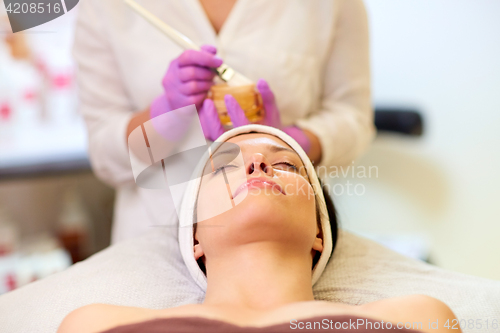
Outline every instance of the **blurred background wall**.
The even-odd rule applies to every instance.
[[[28,31],[12,34],[1,2],[0,7],[0,294],[64,269],[74,262],[82,260],[109,245],[114,196],[114,191],[97,180],[89,168],[86,151],[87,139],[85,127],[77,112],[76,84],[74,78],[74,68],[71,51],[76,10]]]
[[[411,0],[365,0],[370,21],[374,104],[412,106],[418,108],[424,116],[424,135],[418,139],[380,134],[367,153],[355,165],[378,166],[379,176],[368,179],[337,179],[339,183],[351,182],[365,184],[366,194],[359,196],[340,195],[335,199],[344,227],[384,240],[398,238],[410,242],[418,236],[417,247],[428,254],[431,262],[447,269],[500,280],[500,173],[500,2],[493,0],[445,0],[433,1]]]

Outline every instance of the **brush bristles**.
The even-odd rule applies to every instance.
[[[252,84],[254,82],[249,79],[241,74],[237,72],[234,72],[234,75],[227,81],[225,82],[230,86],[239,86]]]

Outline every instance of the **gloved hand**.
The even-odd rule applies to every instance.
[[[282,130],[296,140],[307,154],[310,151],[311,145],[310,141],[306,134],[297,126],[283,126],[280,119],[280,114],[275,102],[275,97],[269,86],[265,80],[261,79],[257,82],[257,88],[261,95],[265,112],[264,119],[259,123],[261,124],[274,127]],[[225,95],[225,101],[226,107],[234,127],[250,124],[243,111],[236,100],[230,95]]]
[[[213,101],[210,99],[206,99],[203,103],[203,105],[198,114],[200,118],[201,125],[206,139],[213,141],[215,141],[218,137],[224,133],[224,129]]]
[[[215,56],[217,51],[215,47],[210,45],[202,45],[200,51],[189,50],[185,51],[177,58],[172,61],[162,81],[164,89],[164,93],[155,99],[150,108],[150,113],[151,119],[165,113],[194,103],[198,111],[205,137],[213,141],[224,132],[222,125],[219,120],[217,112],[211,100],[205,100],[208,92],[213,83],[213,79],[216,74],[210,69],[219,67],[223,63],[222,59]],[[163,124],[155,123],[155,128],[162,132],[170,132],[161,134],[171,139],[181,137],[186,128],[179,118],[179,124]]]
[[[219,67],[223,63],[222,59],[215,56],[216,48],[210,45],[205,45],[201,47],[201,51],[189,50],[184,51],[180,56],[172,61],[162,81],[164,92],[159,98],[164,100],[161,104],[164,109],[160,110],[152,110],[152,116],[160,114],[183,107],[188,105],[195,104],[198,111],[199,110],[210,88],[213,84],[213,79],[216,74],[210,69]]]

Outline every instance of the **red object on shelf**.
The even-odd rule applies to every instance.
[[[14,274],[10,274],[6,275],[6,284],[8,291],[12,291],[12,290],[16,289],[17,286],[16,281]]]
[[[37,92],[31,89],[26,91],[25,91],[24,95],[24,99],[30,101],[34,101],[37,97]]]
[[[52,78],[52,82],[55,88],[64,88],[70,86],[72,81],[72,77],[71,74],[57,74]]]
[[[0,117],[2,120],[6,120],[10,118],[11,114],[11,108],[9,104],[5,103],[4,103],[0,105]]]
[[[12,252],[12,248],[4,244],[0,244],[0,257],[3,256],[4,256],[11,253]]]

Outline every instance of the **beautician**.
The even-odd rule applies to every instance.
[[[214,75],[209,71],[224,62],[255,82],[263,97],[264,106],[280,116],[267,124],[284,130],[298,142],[317,166],[347,165],[365,150],[374,136],[373,112],[371,107],[367,17],[361,0],[140,0],[140,4],[199,45],[204,45],[201,51],[185,51],[155,29],[120,0],[81,0],[75,38],[74,53],[78,67],[80,109],[89,130],[89,152],[93,170],[99,178],[117,189],[112,236],[113,243],[137,236],[151,228],[175,225],[176,213],[168,190],[143,189],[136,186],[131,169],[126,138],[133,129],[154,116],[194,103],[199,113],[206,139],[213,140],[221,133],[212,101],[205,99]],[[226,98],[227,110],[232,117],[239,113],[234,99]]]

